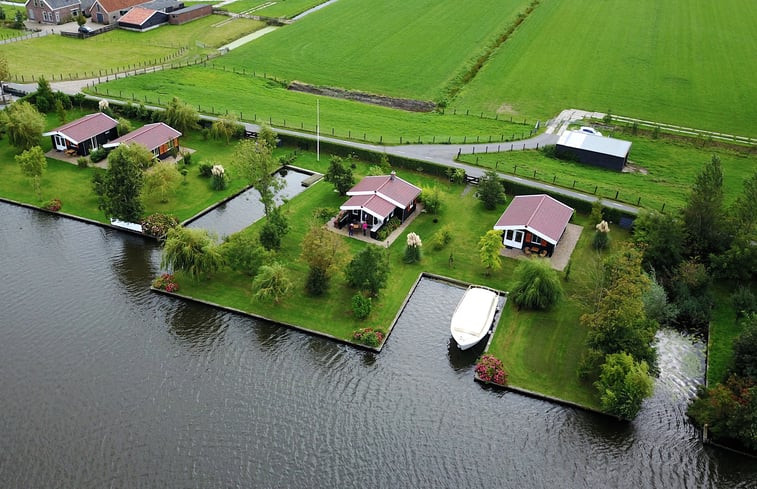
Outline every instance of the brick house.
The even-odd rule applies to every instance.
[[[82,11],[82,4],[80,0],[27,0],[25,6],[28,20],[39,22],[39,23],[58,24],[68,22],[76,18]]]

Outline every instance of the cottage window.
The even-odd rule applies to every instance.
[[[78,17],[78,11],[77,9],[73,9],[72,11],[71,9],[71,16],[75,18]]]
[[[515,234],[515,241],[519,243],[522,243],[523,239],[523,232],[521,231],[516,231]]]
[[[506,232],[505,239],[509,241],[512,241],[514,232],[513,230],[507,230]]]
[[[531,238],[531,243],[534,244],[540,245],[541,243],[541,238],[538,236],[534,234],[533,234]]]

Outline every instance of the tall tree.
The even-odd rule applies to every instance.
[[[182,101],[174,96],[169,103],[164,114],[165,123],[184,133],[197,128],[199,119],[198,114],[194,107]]]
[[[310,228],[303,240],[301,257],[309,266],[309,272],[306,282],[306,291],[312,295],[321,295],[326,291],[333,271],[341,267],[344,263],[348,253],[346,245],[342,239],[319,224],[315,223]]]
[[[2,122],[8,135],[10,144],[20,150],[26,150],[38,145],[45,126],[45,117],[32,105],[25,101],[16,101],[1,114]]]
[[[259,272],[253,281],[252,287],[253,287],[255,298],[261,301],[271,301],[278,304],[291,290],[292,284],[285,267],[276,261],[268,265],[261,266]]]
[[[706,259],[710,253],[716,253],[723,250],[727,239],[723,234],[726,230],[723,206],[723,176],[720,160],[717,155],[713,155],[711,160],[697,176],[687,203],[683,210],[683,216],[686,239],[691,256],[698,256]]]
[[[730,214],[735,226],[734,233],[750,237],[757,227],[757,170],[751,176],[743,182],[743,190],[730,209]]]
[[[495,209],[498,205],[506,202],[506,196],[501,182],[495,171],[491,170],[485,173],[484,177],[481,178],[477,193],[478,198],[483,204],[486,209],[491,210]]]
[[[551,266],[550,262],[544,259],[536,258],[531,258],[520,263],[515,270],[516,284],[511,291],[511,295],[515,304],[528,309],[546,309],[557,303],[562,295],[562,288],[556,271]]]
[[[373,245],[368,245],[356,255],[354,257],[347,266],[345,273],[348,285],[363,291],[367,292],[372,296],[378,295],[379,291],[385,287],[389,276],[390,268],[386,250]]]
[[[175,193],[181,181],[181,174],[174,163],[166,161],[161,161],[145,172],[145,182],[144,193],[156,198],[162,203],[168,202],[171,195]]]
[[[208,231],[200,229],[185,228],[180,226],[169,230],[166,236],[161,263],[161,267],[169,267],[174,270],[179,270],[188,274],[192,279],[196,280],[221,268],[224,263],[220,248]]]
[[[354,185],[355,181],[352,170],[349,166],[345,165],[342,158],[338,156],[331,156],[329,168],[324,178],[328,182],[334,185],[335,188],[339,193],[342,196],[346,195],[346,192]]]
[[[41,193],[40,182],[43,174],[47,167],[46,158],[40,146],[35,146],[30,149],[23,152],[15,157],[16,162],[20,165],[22,172],[25,176],[31,179],[33,188],[39,199],[41,199]]]
[[[153,155],[142,146],[133,144],[119,146],[108,155],[108,169],[104,172],[95,173],[93,180],[93,186],[98,199],[99,208],[104,211],[106,216],[130,222],[140,222],[144,210],[140,196],[144,181],[143,169],[147,167],[153,159]]]
[[[233,136],[244,129],[239,122],[237,117],[233,114],[228,114],[220,117],[212,123],[210,134],[215,139],[224,140],[228,144]]]
[[[490,275],[493,270],[499,270],[501,267],[501,263],[500,252],[502,245],[501,241],[502,237],[501,231],[491,230],[480,238],[478,246],[481,263],[486,267],[486,274]]]
[[[261,243],[266,250],[276,250],[280,249],[283,238],[289,230],[288,220],[279,207],[273,207],[266,217],[266,220],[261,228],[259,238]]]
[[[684,233],[681,219],[675,216],[654,211],[642,211],[634,222],[633,239],[643,250],[643,261],[646,268],[655,270],[657,276],[662,279],[664,286],[668,284],[676,269],[683,259]]]
[[[273,149],[275,145],[275,133],[272,141],[270,135],[271,131],[264,129],[256,140],[247,139],[239,142],[236,146],[232,168],[260,193],[260,200],[264,206],[265,214],[268,215],[275,206],[275,196],[284,186],[284,182],[275,173],[281,165],[273,156]]]

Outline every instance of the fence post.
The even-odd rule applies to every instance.
[[[639,197],[637,202],[637,206],[641,205],[640,204],[641,197]]]
[[[616,191],[615,200],[618,200],[619,191]]]
[[[595,186],[594,196],[595,195],[596,195],[598,188],[598,186]]]
[[[556,175],[553,176],[553,181],[552,183],[554,184],[556,180]]]
[[[661,210],[661,212],[664,212],[665,206],[667,204],[663,203]]]
[[[575,179],[573,182],[573,184],[572,188],[575,189],[576,181]]]

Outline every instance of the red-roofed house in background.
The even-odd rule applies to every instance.
[[[542,195],[527,195],[515,196],[510,204],[495,225],[494,229],[503,231],[503,243],[506,247],[520,249],[532,253],[537,253],[543,256],[551,256],[557,244],[561,238],[573,214],[574,209],[549,196],[541,194]]]
[[[132,143],[141,145],[160,159],[166,158],[170,153],[173,148],[179,149],[179,139],[182,133],[160,121],[159,123],[148,124],[142,127],[124,135],[107,144],[102,145],[106,148],[114,148],[122,144],[128,144]]]
[[[117,138],[117,121],[103,113],[99,112],[90,114],[45,133],[42,136],[51,136],[53,147],[58,151],[65,151],[72,155],[86,156],[91,151]]]
[[[374,239],[378,239],[378,231],[393,217],[403,222],[415,211],[417,198],[421,194],[421,189],[396,176],[395,171],[388,175],[366,177],[348,191],[347,195],[351,197],[340,208],[342,212],[335,222],[340,229],[346,224],[350,225],[366,223],[371,235]]]

